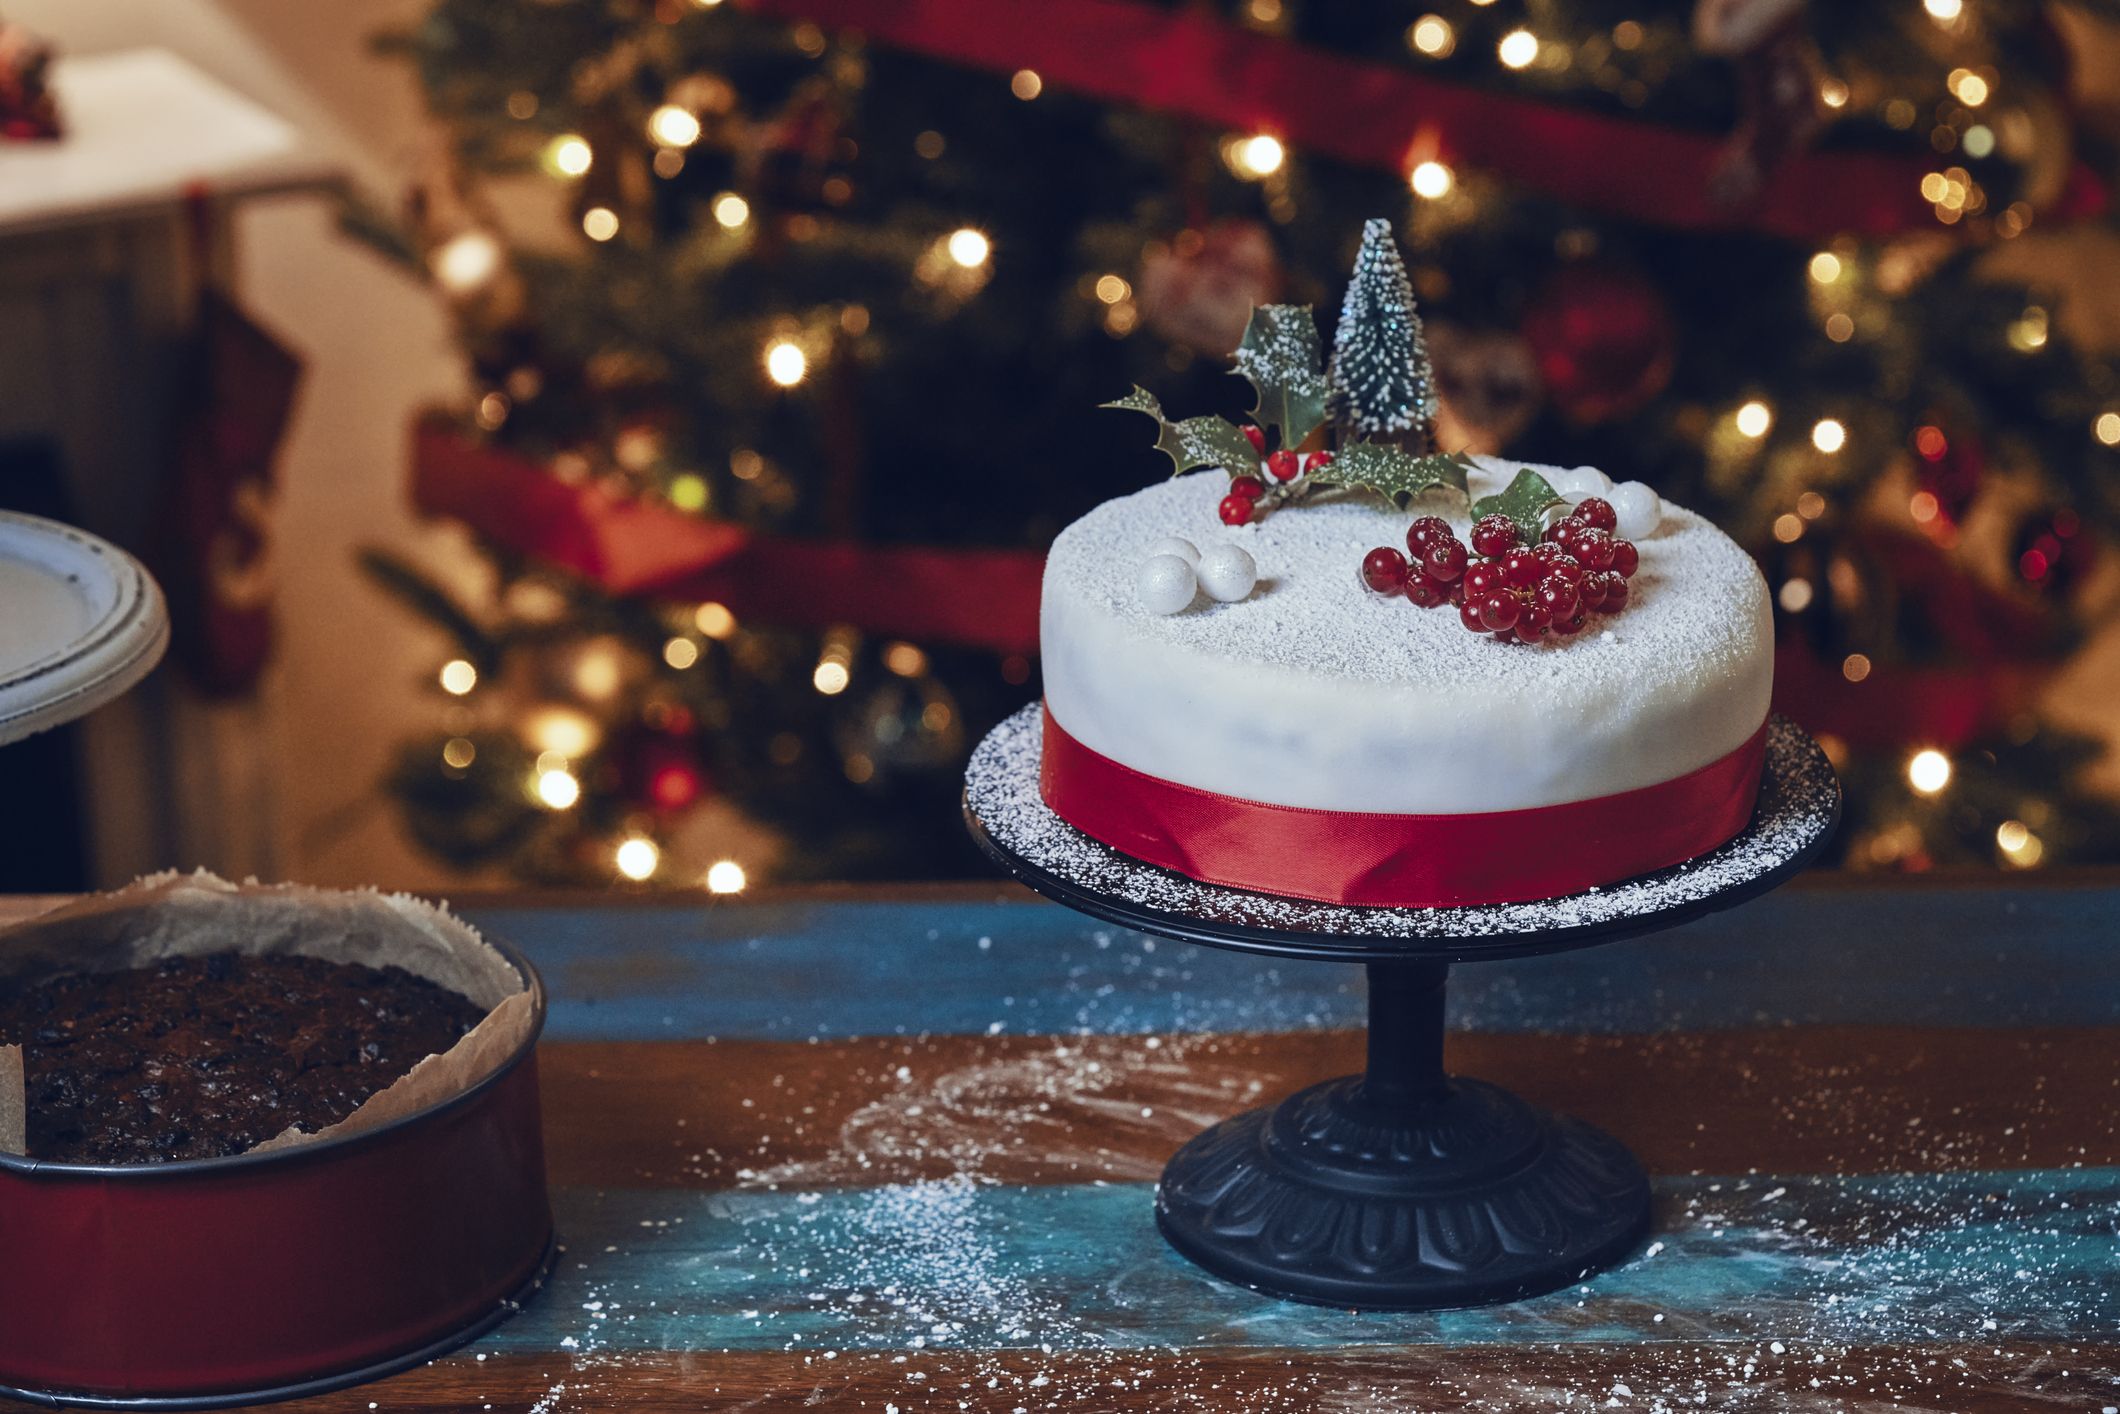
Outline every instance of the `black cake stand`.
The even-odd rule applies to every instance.
[[[1071,828],[1039,798],[1040,708],[1032,705],[997,727],[976,749],[966,775],[965,810],[972,833],[987,853],[1028,887],[1084,914],[1166,938],[1274,956],[1364,963],[1369,977],[1367,1068],[1217,1124],[1188,1142],[1166,1166],[1155,1197],[1158,1226],[1178,1252],[1219,1277],[1280,1298],[1357,1309],[1433,1309],[1505,1302],[1566,1286],[1623,1258],[1648,1230],[1651,1194],[1641,1166],[1617,1140],[1580,1121],[1544,1110],[1486,1082],[1447,1075],[1442,1064],[1446,973],[1452,964],[1578,949],[1670,927],[1753,898],[1793,875],[1825,842],[1840,816],[1840,785],[1824,754],[1802,730],[1778,717],[1770,723],[1760,803],[1737,839],[1690,863],[1598,890],[1529,904],[1432,909],[1347,907],[1285,899],[1193,881],[1120,854]]]

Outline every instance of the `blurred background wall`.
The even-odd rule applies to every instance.
[[[308,360],[308,374],[285,447],[276,520],[281,642],[263,689],[273,792],[263,802],[275,851],[267,872],[325,883],[441,884],[447,875],[407,844],[375,790],[398,744],[425,710],[420,692],[442,643],[417,621],[387,610],[356,568],[354,547],[374,541],[399,547],[445,575],[473,578],[479,572],[461,531],[415,519],[404,495],[407,429],[416,407],[460,393],[464,377],[444,309],[422,282],[340,235],[334,203],[311,196],[247,204],[237,215],[239,294],[256,316]],[[393,203],[424,140],[425,121],[418,89],[403,67],[372,54],[370,33],[418,17],[418,0],[359,0],[325,6],[203,0],[29,0],[8,6],[8,15],[45,34],[71,55],[165,46],[245,95],[293,120],[377,199]]]

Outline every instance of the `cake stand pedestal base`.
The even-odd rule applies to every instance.
[[[1179,1151],[1164,1170],[1155,1201],[1158,1227],[1181,1254],[1219,1277],[1274,1296],[1317,1304],[1364,1309],[1433,1309],[1501,1302],[1562,1288],[1624,1257],[1648,1230],[1651,1194],[1641,1167],[1620,1143],[1590,1125],[1542,1110],[1489,1083],[1446,1076],[1442,1059],[1446,965],[1432,962],[1371,962],[1367,1072],[1311,1086],[1271,1108],[1241,1114],[1201,1133]]]
[[[1186,878],[1125,856],[1068,826],[1042,800],[1042,710],[1035,703],[993,729],[967,766],[965,814],[976,841],[1017,880],[1093,918],[1163,937],[1268,956],[1366,964],[1370,983],[1366,1073],[1310,1087],[1270,1109],[1241,1114],[1192,1139],[1167,1165],[1156,1195],[1157,1225],[1179,1253],[1221,1278],[1282,1298],[1353,1309],[1432,1309],[1500,1303],[1562,1288],[1623,1259],[1648,1231],[1650,1190],[1638,1162],[1611,1136],[1478,1081],[1443,1072],[1444,987],[1451,964],[1550,954],[1668,928],[1753,898],[1789,877],[1823,846],[1841,814],[1840,785],[1824,752],[1791,722],[1770,719],[1758,804],[1744,831],[1711,852],[1661,871],[1571,895],[1489,907],[1351,907],[1261,894]]]

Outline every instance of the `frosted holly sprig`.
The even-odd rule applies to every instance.
[[[1266,454],[1266,436],[1257,425],[1247,425],[1241,430],[1257,456],[1255,471],[1233,471],[1229,492],[1218,505],[1218,516],[1224,524],[1234,527],[1258,521],[1280,505],[1300,500],[1313,487],[1312,474],[1332,466],[1336,458],[1330,450],[1302,453],[1284,448]]]

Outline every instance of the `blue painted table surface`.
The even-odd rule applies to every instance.
[[[1215,952],[1104,926],[1000,886],[825,891],[733,900],[468,899],[460,911],[534,959],[553,998],[541,1059],[555,1200],[566,1250],[554,1282],[521,1314],[466,1351],[384,1383],[313,1402],[338,1409],[977,1409],[2120,1409],[2120,878],[2066,877],[1914,883],[1809,878],[1751,905],[1659,935],[1575,953],[1454,969],[1449,1064],[1608,1128],[1643,1157],[1658,1195],[1654,1230],[1629,1262],[1572,1289],[1515,1305],[1428,1314],[1359,1314],[1275,1302],[1209,1279],[1165,1248],[1151,1223],[1151,1186],[1164,1157],[1205,1124],[1361,1063],[1362,970]]]

